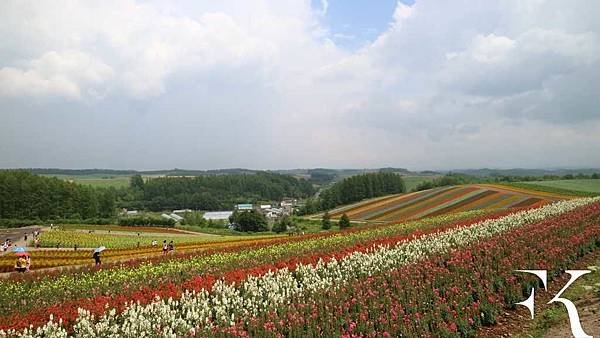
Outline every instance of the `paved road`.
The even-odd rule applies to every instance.
[[[26,242],[24,240],[24,235],[27,234],[29,242],[33,238],[33,234],[35,230],[42,232],[42,227],[38,226],[29,226],[27,227],[16,228],[8,229],[0,229],[0,244],[3,243],[6,239],[10,239],[13,243],[13,247],[18,246],[26,246]],[[0,255],[5,254],[0,251]]]

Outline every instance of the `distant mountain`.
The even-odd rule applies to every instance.
[[[578,174],[584,174],[589,175],[595,173],[600,172],[600,169],[595,168],[573,169],[525,169],[521,168],[505,169],[497,169],[483,168],[481,169],[463,169],[451,170],[451,172],[483,177],[508,176],[541,176],[548,175],[563,176],[569,174],[575,175]]]
[[[198,176],[211,175],[234,174],[252,174],[258,172],[257,170],[244,169],[240,168],[209,170],[197,170],[177,169],[179,168],[164,170],[151,170],[147,171],[127,170],[99,169],[69,169],[47,168],[28,168],[23,170],[25,170],[35,174],[44,175],[59,175],[72,176],[95,175],[118,176],[129,176],[139,174],[149,176]]]

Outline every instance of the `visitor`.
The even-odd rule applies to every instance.
[[[40,246],[40,239],[36,237],[34,241],[34,246],[35,248],[39,248]]]
[[[155,240],[153,240],[151,244],[153,247],[157,246],[157,241]]]
[[[2,247],[1,247],[3,252],[6,252],[8,249],[8,238],[7,240],[3,242]]]
[[[140,246],[140,242],[138,240],[137,244],[137,248],[141,247]]]
[[[101,260],[100,253],[99,251],[94,251],[93,256],[95,263],[96,266],[101,264]]]
[[[78,247],[78,245],[76,244],[74,244],[74,251],[77,251]]]
[[[172,239],[169,243],[168,248],[169,253],[173,253],[174,249],[174,243]]]
[[[15,270],[18,272],[23,273],[27,271],[27,259],[23,256],[19,256],[21,257],[18,257],[15,263]]]
[[[30,271],[31,263],[31,258],[30,256],[26,256],[26,270],[27,272]]]
[[[168,247],[167,242],[165,239],[163,242],[163,246],[162,251],[163,249],[163,255],[166,255],[168,250]]]
[[[27,233],[24,233],[24,241],[27,241],[28,237]]]

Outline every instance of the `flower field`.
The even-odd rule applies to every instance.
[[[0,282],[0,296],[3,300],[0,321],[1,336],[200,336],[439,336],[474,336],[480,326],[494,325],[498,314],[524,299],[534,281],[512,273],[515,269],[538,268],[559,272],[577,259],[600,246],[600,198],[562,201],[541,206],[531,205],[517,209],[485,211],[481,210],[440,215],[407,222],[359,227],[348,230],[299,236],[216,243],[212,246],[171,256],[133,259],[125,263],[108,264],[100,269],[86,267],[48,274],[35,272],[26,276],[13,276]]]
[[[571,197],[532,191],[521,190],[490,184],[474,185],[443,187],[412,193],[387,196],[336,209],[330,212],[332,218],[338,218],[345,213],[353,220],[376,222],[396,222],[404,220],[421,218],[456,212],[475,210],[489,210],[536,206],[540,206],[551,202],[565,199]]]
[[[157,233],[139,232],[139,237],[134,233],[129,234],[101,233],[90,233],[82,231],[68,230],[52,230],[41,233],[41,243],[42,247],[52,248],[57,246],[62,247],[72,248],[76,245],[81,248],[94,248],[102,245],[108,248],[132,248],[137,247],[138,242],[143,246],[150,246],[152,241],[174,240],[177,244],[207,242],[224,241],[243,238],[243,236],[219,236],[203,234],[168,233]]]

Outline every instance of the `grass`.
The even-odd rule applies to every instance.
[[[224,226],[222,227],[217,226],[211,227],[206,226],[186,225],[178,225],[174,228],[189,231],[196,232],[200,234],[205,234],[225,236],[240,237],[245,237],[254,236],[267,237],[271,235],[277,235],[273,232],[268,231],[262,232],[242,232],[231,230]]]
[[[72,181],[79,184],[88,185],[95,187],[105,188],[112,187],[116,188],[129,187],[131,175],[103,175],[99,174],[81,175],[71,175],[49,174],[45,174],[40,176],[55,177],[62,180],[68,181]],[[158,176],[147,175],[149,176],[142,176],[145,178],[153,178]]]
[[[88,230],[111,231],[127,232],[136,233],[158,233],[162,232],[167,233],[178,233],[175,231],[171,230],[173,228],[153,227],[139,227],[129,226],[107,225],[99,225],[77,224],[64,224],[60,225],[60,229],[67,230],[83,230],[90,231]]]
[[[129,186],[130,176],[122,175],[111,176],[101,175],[76,175],[72,176],[66,175],[42,175],[49,177],[56,177],[56,178],[68,181],[72,181],[79,184],[88,185],[95,187],[109,187],[120,188]]]
[[[586,197],[589,196],[596,196],[600,195],[600,179],[574,179],[572,180],[540,181],[539,181],[508,183],[502,183],[504,185],[533,190],[558,194],[565,195]]]
[[[560,189],[575,191],[579,191],[592,193],[596,193],[600,194],[600,179],[573,179],[571,180],[542,181],[530,182],[522,182],[525,184],[531,184]]]
[[[432,181],[439,176],[403,176],[402,178],[404,182],[405,186],[407,192],[409,192],[416,188],[417,186],[423,182]]]

